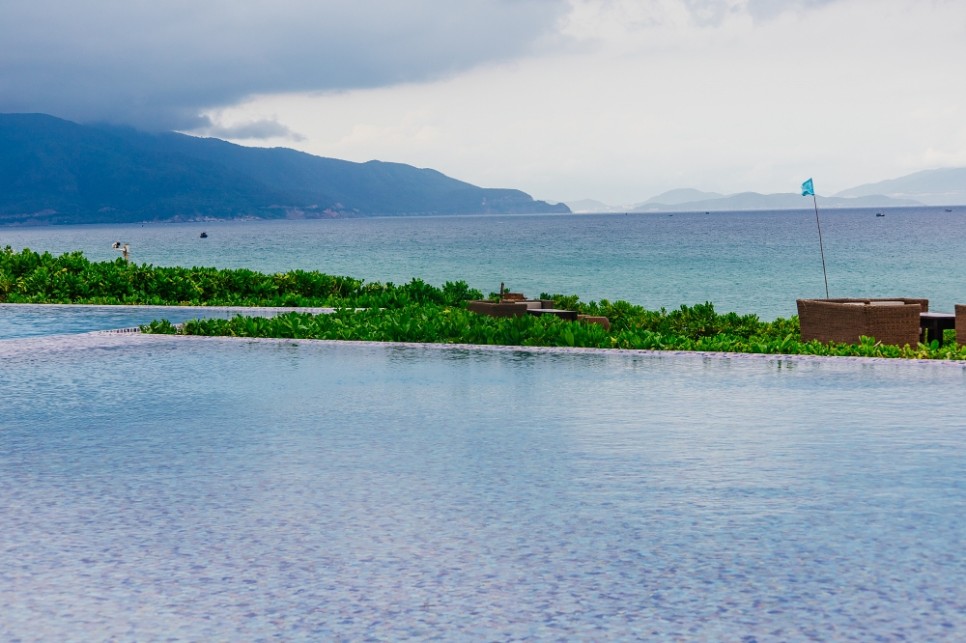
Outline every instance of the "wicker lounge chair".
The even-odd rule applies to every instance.
[[[832,342],[856,344],[862,336],[872,337],[884,344],[904,345],[908,344],[914,346],[920,341],[920,313],[928,311],[928,300],[915,298],[856,299],[802,299],[797,302],[802,337],[803,341],[818,340],[825,343]]]

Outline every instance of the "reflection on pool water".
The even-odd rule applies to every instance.
[[[0,342],[0,472],[4,527],[0,532],[0,639],[75,640],[439,639],[700,640],[962,639],[966,627],[965,574],[966,373],[961,366],[902,362],[451,348],[136,336],[81,335]]]

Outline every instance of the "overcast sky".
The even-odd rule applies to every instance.
[[[936,167],[966,166],[966,2],[959,0],[120,0],[0,0],[0,112],[42,112],[81,122],[104,121],[225,138],[241,144],[283,146],[354,161],[376,159],[429,167],[483,187],[514,187],[551,202],[592,198],[616,205],[636,203],[673,188],[687,187],[720,192],[792,192],[811,175],[820,194]]]

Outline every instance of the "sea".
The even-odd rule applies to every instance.
[[[719,312],[754,313],[767,320],[796,314],[796,299],[826,296],[839,297],[929,297],[931,310],[952,311],[954,303],[966,303],[966,206],[955,208],[906,208],[820,211],[818,223],[814,211],[576,215],[413,217],[280,221],[222,222],[0,228],[0,245],[59,253],[79,250],[92,260],[114,260],[121,255],[111,247],[116,240],[129,245],[132,261],[155,265],[206,266],[280,272],[298,269],[399,284],[418,278],[435,285],[462,280],[486,294],[499,291],[501,283],[514,293],[579,295],[583,301],[623,300],[655,310],[711,302]]]
[[[963,640],[966,636],[966,520],[966,363],[932,361],[174,337],[100,331],[198,311],[102,307],[0,306],[0,641],[366,640],[603,641]],[[375,281],[464,280],[486,292],[505,286],[529,294],[561,292],[669,308],[711,300],[717,309],[773,317],[793,315],[795,298],[825,295],[815,212],[371,219],[0,229],[0,244],[55,253],[80,250],[93,259],[116,259],[113,241],[130,244],[132,260],[150,264],[317,270]],[[820,212],[831,296],[927,296],[934,311],[962,302],[963,215],[952,209]]]

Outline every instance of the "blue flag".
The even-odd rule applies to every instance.
[[[814,191],[813,182],[812,178],[807,179],[802,185],[802,196],[815,195]]]

